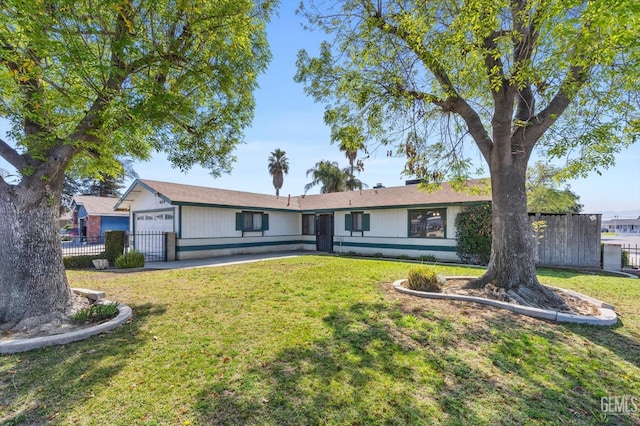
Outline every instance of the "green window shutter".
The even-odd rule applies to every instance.
[[[352,230],[352,215],[350,214],[345,214],[345,230],[350,231]]]
[[[362,225],[362,230],[365,231],[370,231],[370,214],[363,214]]]
[[[267,214],[262,214],[262,231],[269,230],[269,215]]]
[[[242,231],[243,229],[244,224],[243,213],[236,213],[235,219],[236,225],[235,230]]]

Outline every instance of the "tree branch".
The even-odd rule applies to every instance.
[[[110,69],[109,76],[102,89],[93,103],[90,108],[71,134],[69,138],[73,141],[84,141],[98,143],[103,141],[99,138],[90,134],[91,130],[97,128],[101,125],[100,120],[100,115],[106,109],[108,105],[122,89],[122,85],[126,79],[131,68],[126,64],[126,57],[123,47],[127,38],[133,30],[133,11],[130,3],[126,3],[126,6],[117,10],[116,27],[115,32],[110,44],[111,48]],[[74,153],[83,149],[82,144],[75,144]]]
[[[0,156],[8,162],[15,168],[19,170],[23,169],[27,164],[25,158],[21,155],[13,148],[4,141],[5,140],[0,139]]]
[[[544,133],[560,116],[570,104],[578,90],[585,84],[590,71],[581,66],[574,65],[569,68],[569,71],[558,91],[547,107],[530,119],[515,131],[512,140],[522,140],[526,147],[532,148],[535,143]]]
[[[514,68],[524,68],[532,57],[535,45],[538,39],[539,35],[536,24],[539,18],[539,11],[537,9],[528,25],[524,19],[526,2],[523,0],[513,0],[512,5],[512,17],[514,24],[514,33],[512,37],[514,48],[513,56]],[[535,113],[535,100],[530,80],[526,82],[518,82],[518,103],[515,118],[518,122],[528,121]]]
[[[377,28],[383,32],[397,37],[405,43],[431,73],[447,95],[447,99],[441,99],[429,94],[426,99],[422,96],[427,95],[420,92],[413,92],[419,97],[415,99],[426,100],[441,108],[443,112],[453,112],[459,114],[466,123],[473,138],[485,159],[489,161],[493,143],[478,114],[457,92],[445,69],[431,52],[422,44],[414,41],[407,32],[398,27],[387,22],[377,9],[372,8],[371,17],[374,21]],[[412,94],[411,90],[403,89],[408,94]]]

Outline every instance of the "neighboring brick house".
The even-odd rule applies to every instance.
[[[114,211],[114,206],[118,200],[117,198],[90,196],[75,196],[72,203],[72,236],[85,238],[90,242],[98,242],[100,238],[106,231],[115,230],[129,231],[129,211],[121,209]]]

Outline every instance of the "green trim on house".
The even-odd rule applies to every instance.
[[[407,210],[407,238],[412,240],[421,239],[431,239],[440,240],[447,239],[447,217],[448,209],[445,207],[440,207],[436,208],[430,208],[429,211],[440,210],[444,210],[443,217],[443,237],[437,237],[419,236],[411,237],[411,213],[417,211],[424,211],[424,208],[413,208]]]
[[[201,251],[206,250],[216,250],[236,248],[262,247],[265,246],[288,245],[297,244],[315,244],[315,241],[297,240],[287,240],[283,241],[272,241],[260,242],[238,243],[217,244],[182,246],[178,245],[176,248],[177,252]]]
[[[136,179],[129,188],[120,198],[118,202],[114,205],[114,209],[117,209],[121,205],[123,201],[127,201],[127,197],[133,190],[138,184],[153,194],[157,195],[158,197],[162,199],[168,204],[172,204],[171,200],[159,193],[148,185],[143,182],[139,179]]]
[[[214,204],[204,203],[184,202],[172,202],[169,204],[178,206],[197,207],[221,208],[228,209],[239,210],[255,212],[270,211],[292,213],[300,213],[300,210],[296,209],[284,209],[264,207],[242,206],[228,205]]]
[[[372,210],[402,209],[405,208],[415,210],[426,208],[432,209],[459,206],[475,205],[476,204],[486,202],[484,201],[468,201],[466,202],[438,203],[432,204],[409,204],[385,206],[357,206],[359,211]],[[347,211],[355,211],[353,206],[343,208],[319,209],[318,210],[306,209],[299,210],[298,212],[305,214]]]
[[[315,245],[317,241],[305,240],[287,240],[283,241],[274,241],[260,242],[238,243],[214,244],[183,246],[177,246],[175,251],[180,252],[229,249],[272,246],[282,245],[303,244]],[[418,245],[381,243],[351,242],[343,242],[340,244],[344,247],[370,248],[381,249],[412,250],[429,251],[452,252],[456,252],[456,246]],[[340,245],[334,242],[334,246]]]
[[[162,208],[153,209],[141,210],[136,210],[132,212],[133,214],[148,213],[154,213],[159,212],[170,211],[174,213],[175,215],[175,208],[169,207],[166,207]]]
[[[422,250],[448,252],[456,252],[456,247],[454,246],[419,245],[399,244],[379,243],[353,242],[347,242],[343,241],[341,245],[344,247],[351,247],[370,248],[387,249],[410,250]],[[335,243],[334,243],[334,245],[340,245]]]

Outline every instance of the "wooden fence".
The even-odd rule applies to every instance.
[[[537,246],[537,264],[545,266],[580,267],[600,269],[601,237],[601,214],[570,214],[562,215],[540,214],[529,214],[532,222],[544,222],[543,228],[534,239]]]

